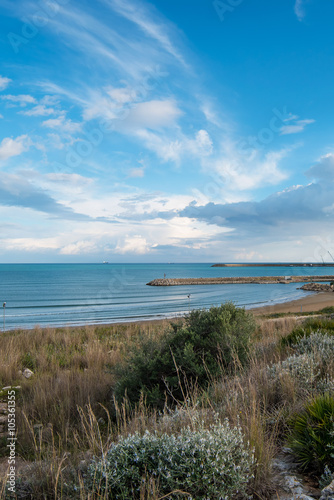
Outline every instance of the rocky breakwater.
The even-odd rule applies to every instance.
[[[146,284],[152,286],[171,286],[194,285],[232,284],[249,283],[273,283],[282,282],[284,279],[284,277],[277,277],[274,281],[270,278],[266,277],[260,278],[239,278],[179,278],[169,279],[165,278],[161,279],[156,279]]]
[[[190,278],[167,278],[155,279],[146,284],[150,286],[171,286],[194,285],[241,284],[286,284],[311,281],[310,282],[318,281],[323,282],[334,281],[334,276],[259,276],[257,277],[234,277]]]
[[[334,292],[334,285],[330,285],[322,283],[308,283],[299,288],[306,291],[323,292]]]

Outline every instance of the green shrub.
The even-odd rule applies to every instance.
[[[37,364],[36,357],[29,352],[26,352],[21,358],[21,364],[22,368],[27,368],[33,371],[34,370],[37,368]]]
[[[334,465],[334,397],[326,394],[316,398],[307,405],[302,413],[295,416],[291,421],[292,430],[289,439],[289,443],[299,462],[300,466],[304,469],[320,474],[326,465],[332,469]]]
[[[285,347],[286,346],[291,346],[298,343],[299,340],[303,337],[307,337],[312,333],[318,331],[325,333],[332,336],[334,335],[334,320],[318,318],[306,320],[303,325],[296,328],[289,334],[281,339],[281,345]]]
[[[306,324],[307,328],[309,328],[312,330],[320,330],[325,331],[330,334],[334,336],[334,321],[333,319],[317,317],[312,319],[307,320]]]
[[[245,309],[236,307],[233,303],[228,302],[219,307],[213,307],[209,310],[193,310],[186,318],[186,324],[189,331],[193,332],[194,344],[194,348],[206,353],[206,363],[211,373],[215,372],[216,367],[217,345],[221,359],[225,369],[231,366],[236,355],[240,363],[244,365],[248,361],[249,345],[251,336],[255,331],[255,321],[253,316],[245,311]],[[175,345],[178,341],[176,336]]]
[[[319,311],[320,313],[325,314],[333,314],[334,312],[334,306],[328,306],[324,308]],[[330,285],[333,286],[334,286],[334,282],[331,282]]]
[[[223,372],[232,368],[236,359],[242,364],[247,363],[251,336],[255,329],[255,322],[252,315],[230,303],[217,307],[213,307],[209,310],[192,311],[186,318],[185,325],[173,324],[173,331],[167,333],[159,340],[144,341],[140,349],[131,354],[124,365],[118,371],[118,381],[115,388],[116,399],[121,402],[126,394],[131,404],[139,401],[142,392],[145,396],[147,404],[162,407],[165,401],[165,392],[168,385],[168,399],[171,404],[174,398],[181,401],[185,395],[179,384],[191,385],[196,384],[200,387],[207,387],[210,380]]]
[[[253,453],[245,444],[240,427],[231,428],[227,420],[223,423],[217,423],[208,429],[200,428],[194,431],[189,428],[183,430],[179,435],[153,434],[147,431],[144,435],[131,435],[125,438],[121,437],[118,443],[112,446],[104,459],[94,459],[88,469],[86,484],[89,491],[94,490],[103,496],[107,492],[108,498],[123,499],[139,499],[141,489],[153,479],[159,486],[159,495],[165,495],[169,498],[176,497],[171,493],[176,490],[181,490],[188,493],[187,498],[199,500],[204,499],[229,499],[237,493],[244,493],[246,485],[251,478],[254,461]]]

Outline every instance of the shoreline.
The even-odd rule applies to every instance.
[[[318,292],[299,299],[271,305],[263,306],[256,308],[249,309],[255,316],[260,315],[282,313],[316,312],[326,307],[334,307],[334,292]]]

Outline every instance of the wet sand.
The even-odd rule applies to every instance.
[[[312,294],[300,299],[288,302],[277,304],[251,309],[252,312],[256,315],[264,314],[283,313],[294,313],[318,311],[326,307],[334,306],[334,292],[321,292]]]

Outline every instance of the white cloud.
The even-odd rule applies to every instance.
[[[42,105],[49,106],[53,106],[58,104],[59,100],[57,96],[51,95],[46,95],[40,100],[40,104]]]
[[[301,21],[304,19],[305,15],[304,4],[304,0],[296,0],[294,8],[294,11],[299,21]]]
[[[155,153],[161,159],[166,162],[168,161],[179,162],[182,151],[182,143],[178,139],[172,140],[167,137],[162,137],[152,132],[143,129],[138,131],[136,135],[139,139],[143,140],[146,147],[147,148]]]
[[[124,87],[122,88],[109,88],[106,93],[98,92],[92,92],[88,101],[84,106],[83,117],[86,120],[91,120],[95,118],[103,118],[111,122],[115,130],[124,133],[133,133],[135,130],[148,128],[152,129],[168,127],[174,125],[176,121],[182,114],[175,101],[171,99],[137,102],[140,97],[135,88]]]
[[[281,135],[285,135],[299,133],[303,131],[307,125],[314,123],[316,121],[313,119],[305,119],[303,120],[296,120],[295,124],[289,125],[285,125],[280,129],[280,133]],[[291,117],[290,120],[293,120],[299,117]]]
[[[53,119],[51,119],[47,120],[42,123],[42,126],[53,129],[58,129],[62,132],[65,132],[70,134],[75,133],[80,131],[82,126],[81,124],[77,122],[73,122],[72,120],[68,119],[66,119],[64,114],[63,114],[58,117]]]
[[[114,121],[119,115],[119,109],[115,105],[113,101],[106,96],[101,94],[101,92],[91,92],[90,98],[84,105],[83,115],[83,119],[88,121],[97,118],[103,117],[104,119]]]
[[[293,120],[297,120],[299,117],[296,115],[291,114],[293,113],[288,113],[287,117],[282,120],[284,122],[288,122]]]
[[[50,250],[56,250],[59,244],[56,237],[49,238],[16,238],[3,240],[2,243],[7,250],[17,250],[25,252],[30,252]]]
[[[62,11],[62,16],[58,16],[50,21],[49,27],[59,36],[59,32],[79,52],[85,56],[85,60],[90,61],[92,66],[100,66],[104,73],[109,65],[114,73],[121,71],[122,76],[138,82],[138,86],[143,88],[155,64],[160,64],[170,59],[169,54],[161,50],[157,50],[156,44],[152,44],[152,38],[136,33],[134,27],[123,22],[119,23],[114,13],[111,20],[108,12],[104,22],[78,8],[71,6]],[[87,96],[82,95],[83,102]],[[116,24],[115,29],[111,27]]]
[[[50,173],[45,175],[45,178],[49,180],[54,182],[70,184],[73,186],[84,185],[91,184],[92,180],[81,175],[77,174],[55,173]]]
[[[51,148],[54,148],[60,150],[64,149],[65,145],[61,138],[58,134],[54,133],[50,133],[48,134],[47,135],[48,143]]]
[[[24,152],[28,150],[31,145],[31,141],[27,135],[21,135],[15,139],[9,138],[4,138],[0,144],[0,160],[4,161],[11,157],[17,156]]]
[[[207,131],[205,130],[201,130],[196,134],[195,145],[195,151],[196,149],[198,153],[201,153],[206,156],[212,154],[213,150],[213,143]]]
[[[222,122],[213,109],[213,107],[210,103],[206,102],[201,107],[201,109],[207,121],[220,128],[224,127],[223,126]]]
[[[264,256],[255,251],[248,251],[244,248],[239,252],[235,255],[235,260],[240,261],[253,261],[263,262],[264,258]]]
[[[0,96],[0,99],[6,101],[14,106],[17,105],[23,107],[24,107],[28,104],[32,104],[36,103],[36,99],[32,96],[30,95],[22,94],[20,95],[6,95]]]
[[[0,76],[0,91],[1,91],[7,88],[10,83],[12,80],[6,77],[4,77]]]
[[[80,241],[78,242],[69,244],[64,247],[60,249],[59,253],[63,255],[72,255],[87,254],[96,252],[98,249],[94,242],[90,241]]]
[[[132,108],[126,118],[119,123],[122,130],[129,128],[134,129],[140,129],[145,128],[154,129],[168,127],[174,125],[176,120],[182,113],[173,100],[153,100],[151,101],[139,103]]]
[[[128,176],[128,177],[135,178],[139,178],[144,177],[145,173],[144,168],[140,167],[138,168],[134,168],[129,171]]]
[[[145,238],[140,235],[135,235],[131,237],[126,237],[122,242],[118,244],[114,251],[114,253],[120,254],[124,254],[128,253],[141,255],[149,253],[151,249],[147,242],[146,238]]]
[[[120,88],[108,87],[107,92],[107,93],[115,103],[116,103],[121,105],[137,101],[138,95],[138,94],[135,88],[125,87]]]
[[[328,228],[332,225],[333,217],[334,154],[323,156],[306,174],[316,180],[306,185],[296,185],[275,193],[259,201],[251,201],[234,203],[210,202],[203,206],[192,203],[184,210],[179,211],[179,216],[192,218],[209,223],[235,229],[229,240],[234,243],[247,239],[249,246],[247,252],[254,251],[254,244],[264,252],[265,245],[283,242],[287,247],[289,242],[296,240],[296,245],[300,246],[300,241],[305,241],[308,248],[312,248],[312,234],[328,234]],[[316,251],[315,247],[313,258],[308,260],[313,261]],[[292,256],[285,250],[285,255]],[[277,257],[278,252],[274,252]],[[320,261],[320,257],[316,259]]]
[[[19,113],[28,116],[48,116],[53,114],[56,112],[55,109],[51,108],[47,108],[46,106],[40,104],[27,111],[22,111]]]
[[[165,162],[172,161],[178,164],[183,156],[194,156],[199,159],[202,159],[212,154],[213,150],[213,144],[211,138],[206,130],[200,130],[196,133],[195,138],[191,138],[184,135],[180,132],[172,137],[164,134],[159,134],[144,129],[136,131],[136,136],[142,140],[147,148],[152,151],[161,159]]]
[[[235,143],[226,139],[221,146],[221,151],[217,158],[213,159],[208,159],[203,162],[203,169],[210,174],[212,181],[208,182],[208,186],[203,186],[203,191],[202,202],[206,203],[214,198],[228,202],[233,202],[247,199],[248,197],[245,192],[261,188],[265,186],[278,184],[288,177],[287,173],[281,170],[279,165],[281,161],[287,154],[288,150],[284,149],[279,151],[274,151],[264,152],[260,150],[253,150],[251,155],[242,154]]]
[[[306,171],[306,175],[310,178],[318,180],[320,182],[324,182],[326,183],[334,181],[334,155],[332,152],[321,157],[316,164]]]
[[[182,65],[187,66],[187,65],[182,55],[172,42],[171,37],[168,32],[168,28],[166,22],[162,24],[160,19],[157,23],[152,18],[152,13],[149,14],[137,1],[135,4],[129,1],[125,2],[121,0],[105,0],[105,3],[112,7],[112,9],[136,25],[148,36],[160,44],[160,45],[166,52],[170,54],[182,64]],[[176,31],[171,35],[175,37]]]

